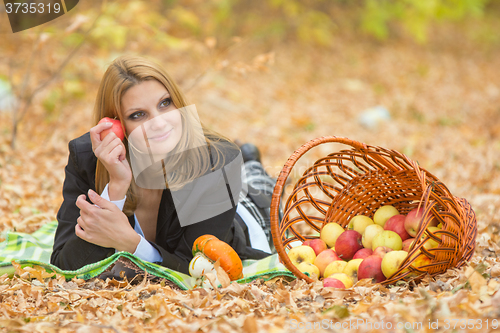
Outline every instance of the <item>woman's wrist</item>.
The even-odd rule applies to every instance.
[[[124,199],[130,185],[130,182],[115,181],[111,180],[110,181],[108,185],[108,192],[110,200],[111,201],[116,201]]]
[[[141,236],[134,231],[129,235],[131,236],[126,238],[126,241],[122,242],[116,247],[114,248],[118,251],[124,251],[133,254],[136,250],[141,240]]]

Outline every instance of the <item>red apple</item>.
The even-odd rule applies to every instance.
[[[405,229],[407,232],[411,237],[415,237],[419,231],[421,218],[422,218],[423,208],[415,208],[408,213],[405,219],[404,225]]]
[[[367,248],[363,248],[359,250],[358,250],[353,257],[353,259],[364,259],[367,257],[372,255],[373,253],[373,251],[371,249]]]
[[[347,230],[341,234],[338,238],[335,244],[335,251],[340,258],[344,260],[351,260],[357,251],[363,248],[362,239],[362,235],[358,232],[354,230]]]
[[[411,244],[415,241],[415,238],[410,238],[403,241],[403,246],[402,250],[408,252],[409,252]]]
[[[326,287],[331,287],[345,289],[345,286],[343,282],[335,278],[325,278],[323,281],[323,286]]]
[[[309,239],[305,241],[304,241],[302,245],[310,246],[315,252],[317,256],[323,251],[327,249],[327,245],[326,244],[322,239],[318,238],[314,239]]]
[[[404,225],[406,230],[411,237],[415,237],[419,231],[420,225],[420,221],[422,220],[422,216],[424,211],[422,207],[418,208],[416,208],[412,210],[407,214]],[[438,221],[434,216],[429,223],[428,226],[434,226],[434,227],[438,225]]]
[[[101,142],[109,133],[114,132],[117,137],[121,140],[123,141],[124,137],[124,133],[122,128],[121,123],[118,119],[112,119],[108,117],[103,117],[99,122],[99,124],[106,122],[109,122],[113,124],[111,128],[107,129],[106,129],[100,133],[101,138]]]
[[[381,268],[382,258],[377,255],[371,255],[363,260],[360,265],[358,271],[358,278],[359,280],[368,278],[372,279],[372,283],[378,283],[387,280],[383,273]]]
[[[320,276],[324,276],[324,272],[326,268],[330,263],[334,261],[341,260],[334,250],[330,249],[326,249],[319,254],[314,261],[314,265],[318,267],[320,272]]]
[[[388,247],[382,246],[376,247],[372,254],[378,256],[382,258],[384,257],[386,253],[393,251],[394,250]]]
[[[395,232],[401,237],[402,241],[403,241],[411,237],[406,230],[404,225],[406,217],[407,216],[401,215],[394,215],[385,223],[384,228],[386,230],[394,231]]]

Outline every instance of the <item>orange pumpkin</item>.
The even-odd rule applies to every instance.
[[[197,252],[201,252],[211,260],[215,262],[215,261],[219,260],[220,266],[228,275],[232,281],[242,278],[242,271],[243,269],[242,262],[238,255],[231,246],[212,235],[203,235],[198,237],[193,244],[192,251],[194,257]]]

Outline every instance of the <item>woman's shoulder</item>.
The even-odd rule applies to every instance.
[[[217,165],[216,169],[217,169],[224,165],[227,165],[236,159],[241,157],[241,152],[238,146],[233,142],[226,138],[218,136],[212,135],[206,135],[209,146],[211,157],[214,161],[218,161],[215,164]]]
[[[87,132],[79,137],[74,139],[69,142],[69,147],[70,151],[73,151],[79,153],[89,153],[89,152],[93,154],[92,147],[91,139],[90,138],[90,132]]]
[[[97,159],[92,149],[92,144],[90,138],[90,133],[88,132],[79,137],[72,140],[68,143],[69,148],[69,152],[70,158],[74,165],[77,170],[84,170],[87,172],[94,172],[95,170]]]

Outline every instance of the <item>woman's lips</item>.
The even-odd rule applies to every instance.
[[[156,135],[148,138],[148,140],[159,141],[165,140],[165,139],[169,137],[169,136],[172,131],[172,129],[167,132],[163,134]]]

